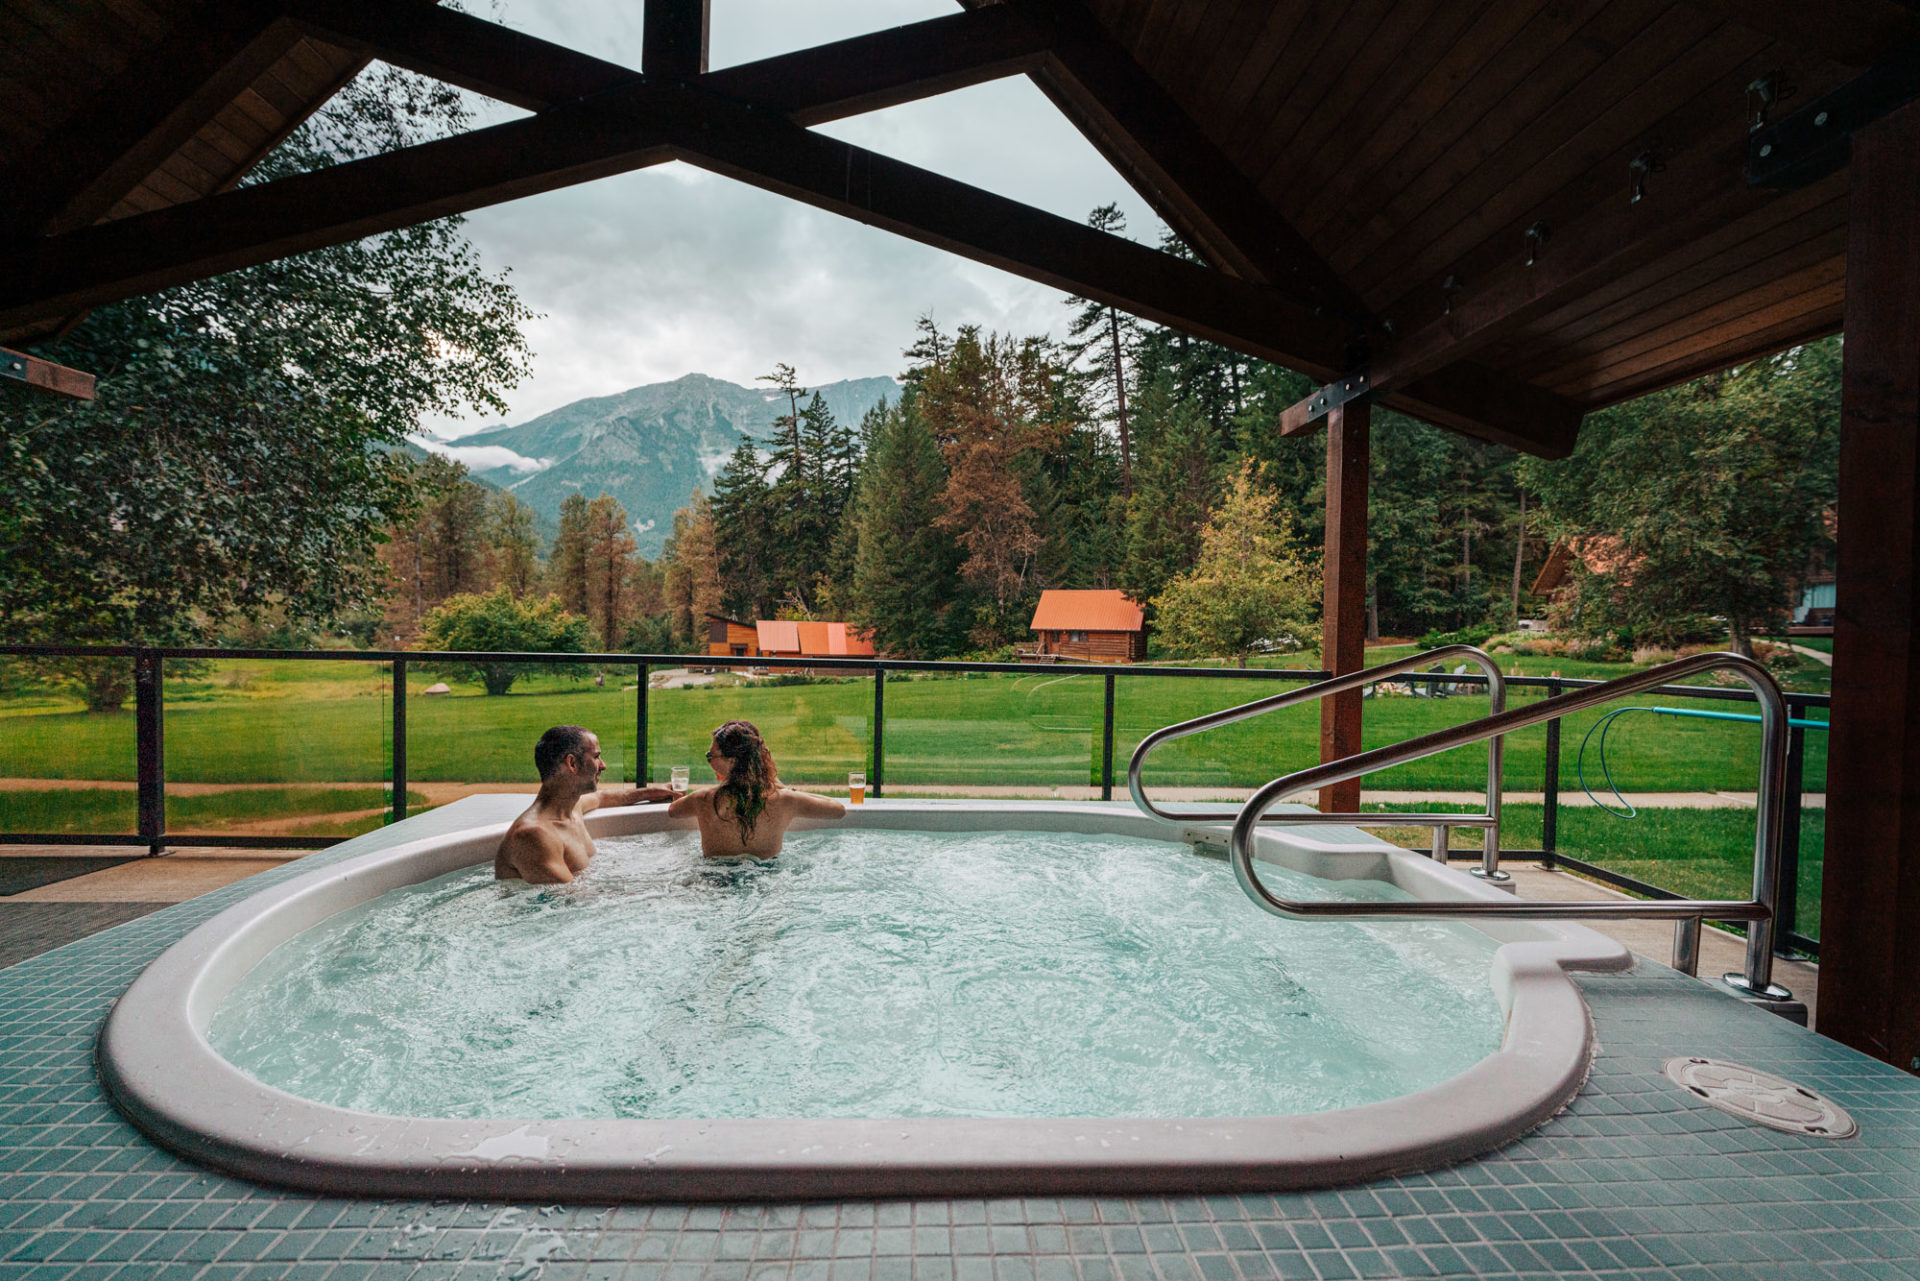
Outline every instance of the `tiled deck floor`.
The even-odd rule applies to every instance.
[[[1581,979],[1603,1047],[1590,1083],[1567,1113],[1499,1153],[1452,1169],[1306,1195],[1187,1198],[982,1200],[743,1206],[522,1206],[315,1198],[212,1174],[157,1149],[121,1120],[102,1097],[93,1070],[93,1042],[105,1010],[144,965],[189,928],[262,885],[367,848],[365,839],[263,874],[0,971],[0,1281],[78,1278],[334,1278],[342,1281],[459,1278],[572,1279],[940,1278],[944,1281],[1232,1281],[1237,1278],[1502,1277],[1920,1279],[1920,1082],[1652,964],[1632,974]],[[1659,1068],[1678,1053],[1710,1054],[1780,1073],[1834,1097],[1862,1124],[1859,1138],[1839,1142],[1791,1136],[1734,1121],[1668,1084]],[[467,801],[412,821],[414,836],[475,822]]]

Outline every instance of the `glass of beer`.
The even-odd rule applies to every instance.
[[[849,773],[848,784],[851,804],[864,804],[866,786],[866,776],[864,772],[856,771]]]
[[[670,774],[670,790],[677,795],[683,795],[688,791],[690,776],[690,767],[681,765],[671,767]]]

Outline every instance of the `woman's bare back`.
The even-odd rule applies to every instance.
[[[669,809],[670,816],[694,816],[700,828],[704,856],[713,858],[732,857],[774,858],[781,851],[786,830],[796,818],[834,819],[845,817],[845,806],[839,801],[783,786],[767,795],[749,837],[742,834],[741,827],[732,810],[731,798],[723,795],[720,787],[702,788],[675,801]]]

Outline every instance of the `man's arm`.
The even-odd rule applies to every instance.
[[[531,827],[512,832],[503,840],[503,854],[523,880],[531,884],[558,884],[572,882],[574,875],[566,860],[564,844],[556,835],[537,827]]]
[[[585,795],[576,805],[575,814],[584,814],[598,808],[637,805],[673,800],[674,795],[669,788],[657,786],[625,789],[617,791],[598,791]]]

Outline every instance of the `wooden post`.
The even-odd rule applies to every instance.
[[[1920,597],[1916,593],[1916,544],[1920,537],[1920,103],[1904,107],[1853,135],[1839,478],[1837,585],[1818,1023],[1819,1031],[1896,1066],[1920,1073],[1920,754]]]
[[[1363,396],[1327,414],[1326,526],[1323,574],[1324,597],[1321,666],[1335,676],[1358,671],[1364,664],[1370,439],[1370,402]],[[1356,753],[1361,749],[1362,698],[1358,690],[1321,700],[1321,762]],[[1359,809],[1360,780],[1354,780],[1320,789],[1320,807],[1323,812],[1354,812]]]
[[[704,74],[708,69],[710,14],[709,0],[646,0],[643,13],[642,68],[646,77],[687,78]]]

